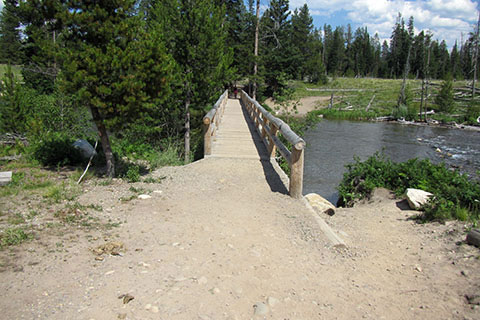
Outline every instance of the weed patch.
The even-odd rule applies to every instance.
[[[17,245],[29,240],[33,238],[32,234],[26,232],[24,228],[9,228],[5,230],[0,234],[0,247],[4,247],[8,246]]]
[[[467,176],[448,169],[442,164],[436,165],[427,160],[412,159],[402,163],[393,162],[380,153],[376,153],[362,163],[359,158],[355,158],[355,162],[347,165],[347,170],[338,188],[340,197],[339,205],[351,206],[355,200],[369,197],[374,188],[383,187],[392,190],[398,195],[404,194],[407,188],[417,188],[433,193],[434,197],[426,208],[421,218],[425,221],[455,219],[476,221],[480,216],[480,183],[469,180]]]

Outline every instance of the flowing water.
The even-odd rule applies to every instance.
[[[394,161],[399,162],[414,158],[427,158],[437,163],[443,161],[449,166],[453,166],[468,174],[475,174],[480,168],[480,132],[427,126],[413,126],[380,122],[375,123],[365,122],[323,120],[304,134],[307,145],[305,153],[304,194],[315,192],[335,204],[338,198],[337,187],[342,179],[346,164],[353,162],[353,157],[358,156],[363,161],[377,151],[382,151]]]

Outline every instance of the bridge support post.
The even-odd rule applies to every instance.
[[[211,155],[212,153],[212,140],[211,125],[209,124],[204,124],[204,155]]]
[[[291,169],[289,190],[290,196],[298,199],[302,198],[303,186],[304,157],[304,149],[298,150],[294,146],[291,155],[291,165],[290,169]]]

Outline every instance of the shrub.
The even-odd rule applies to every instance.
[[[462,220],[471,219],[478,219],[480,212],[478,202],[480,198],[480,184],[475,181],[470,181],[467,176],[448,169],[442,164],[434,164],[427,160],[411,159],[402,163],[395,163],[380,153],[376,153],[365,161],[361,161],[357,157],[354,162],[346,166],[347,170],[338,188],[340,197],[339,205],[351,206],[355,200],[369,197],[374,188],[383,187],[392,190],[398,195],[404,194],[407,188],[418,188],[433,193],[435,197],[426,208],[423,216],[424,220],[442,220],[454,218]]]
[[[82,157],[79,151],[72,146],[74,139],[66,134],[57,132],[54,132],[43,135],[43,137],[33,142],[31,146],[31,153],[33,158],[37,160],[43,165],[47,166],[70,165],[75,165],[82,162]]]

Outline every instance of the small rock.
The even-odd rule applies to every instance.
[[[202,284],[206,284],[208,281],[206,277],[203,276],[198,279],[198,283],[204,285]]]
[[[150,199],[151,197],[151,196],[146,194],[142,194],[138,196],[138,199],[147,200],[145,199]]]
[[[125,313],[121,313],[123,314],[118,314],[117,318],[121,320],[123,320],[127,318],[127,314]]]
[[[164,193],[163,192],[162,190],[154,190],[153,193],[160,194]]]
[[[100,256],[95,257],[95,260],[98,261],[103,261],[104,259],[104,257]]]
[[[468,271],[464,270],[462,270],[461,273],[461,275],[466,276],[464,277],[468,276]]]
[[[152,306],[151,311],[151,312],[156,313],[160,312],[159,311],[159,308],[156,306]]]
[[[149,310],[153,307],[152,306],[151,304],[147,304],[145,307],[145,310]]]
[[[151,265],[143,262],[139,262],[138,265],[143,267],[147,268],[151,267],[149,266]]]
[[[127,293],[128,294],[123,294],[118,297],[119,299],[123,299],[123,304],[127,304],[128,303],[135,298],[131,295]]]
[[[105,275],[110,275],[114,273],[115,271],[116,270],[112,270],[107,272],[106,271]]]
[[[271,307],[275,306],[279,301],[279,300],[273,297],[268,297],[267,300],[267,304]]]
[[[415,269],[416,271],[421,272],[422,272],[422,268],[420,266],[416,266]]]
[[[265,315],[269,312],[269,308],[265,303],[261,302],[253,305],[254,310],[254,314],[257,315]]]
[[[480,295],[470,294],[472,295],[465,295],[466,298],[469,304],[474,305],[480,305]]]

